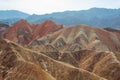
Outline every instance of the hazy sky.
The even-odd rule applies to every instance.
[[[114,8],[120,8],[120,0],[0,0],[0,10],[8,10],[12,9],[14,10],[18,10],[32,14],[34,13],[39,14],[49,13],[54,12],[59,12],[67,10],[79,10],[88,9],[94,7]]]

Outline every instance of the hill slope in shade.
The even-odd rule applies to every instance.
[[[32,80],[88,80],[86,79],[95,80],[107,80],[94,74],[89,72],[82,69],[79,69],[72,66],[64,63],[62,62],[57,61],[43,54],[35,52],[17,45],[18,44],[13,43],[9,41],[3,40],[0,39],[0,68],[0,76],[1,80],[27,80],[25,79]]]
[[[0,22],[0,38],[2,38],[4,33],[11,25],[7,23]]]

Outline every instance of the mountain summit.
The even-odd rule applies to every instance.
[[[19,21],[9,28],[9,29],[4,32],[4,38],[14,41],[21,44],[26,44],[30,43],[35,40],[39,38],[48,34],[50,34],[64,27],[62,25],[58,25],[53,22],[54,21],[48,20],[40,24],[35,24],[28,22],[27,21],[22,19],[22,20]]]

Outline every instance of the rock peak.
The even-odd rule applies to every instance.
[[[18,23],[28,23],[26,20],[22,19],[17,22]]]

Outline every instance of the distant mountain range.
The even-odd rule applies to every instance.
[[[98,8],[90,8],[92,9],[84,10],[76,11],[72,11],[58,12],[49,14],[39,15],[35,15],[37,14],[30,15],[22,12],[16,11],[18,12],[11,10],[13,11],[7,11],[5,12],[9,14],[10,13],[11,15],[2,16],[2,17],[0,16],[0,19],[2,19],[2,21],[11,23],[15,23],[17,21],[21,18],[23,18],[30,22],[36,23],[40,23],[44,21],[50,19],[48,20],[53,20],[55,22],[59,24],[63,24],[67,26],[70,25],[80,24],[84,24],[92,26],[100,27],[104,28],[102,27],[120,28],[120,9],[114,9]],[[2,11],[0,11],[0,15],[2,13]],[[5,18],[4,21],[2,18]],[[15,16],[10,16],[13,15]]]
[[[23,18],[23,19],[29,16],[29,14],[15,10],[1,10],[0,13],[0,19],[10,19],[19,18]]]
[[[20,11],[14,10],[1,10],[0,13],[0,21],[5,22],[14,23],[21,19],[25,19],[29,16],[31,15],[28,14]]]

